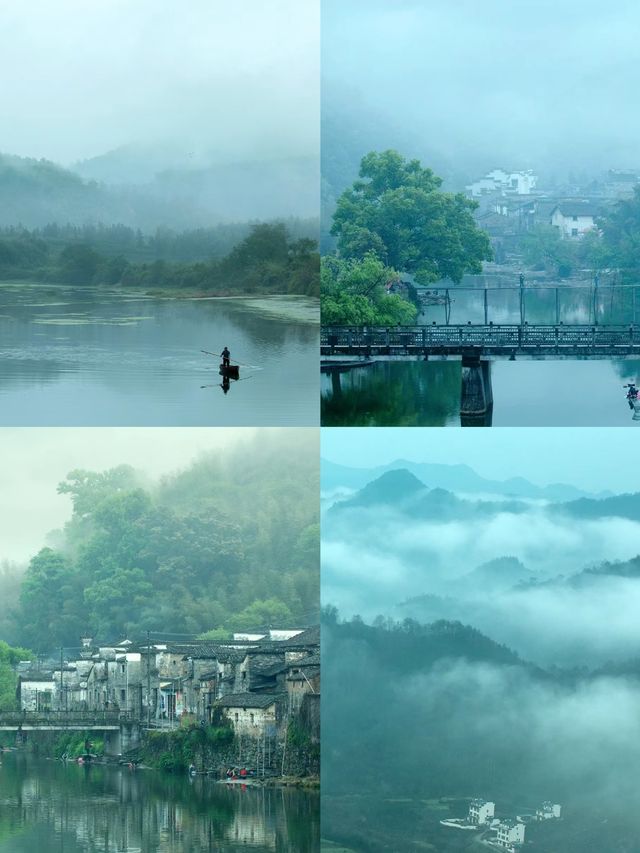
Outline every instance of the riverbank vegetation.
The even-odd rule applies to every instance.
[[[169,772],[180,772],[185,770],[192,764],[202,768],[212,755],[230,745],[235,740],[232,726],[221,717],[214,725],[206,726],[195,725],[170,731],[151,731],[146,734],[144,744],[140,752],[140,759],[145,764]]]
[[[452,194],[441,191],[442,180],[417,160],[407,160],[396,151],[371,152],[362,158],[358,179],[337,200],[331,233],[336,239],[336,254],[324,257],[322,270],[321,305],[323,324],[390,325],[411,323],[416,319],[417,307],[412,297],[412,282],[427,284],[446,278],[458,283],[465,273],[481,273],[483,260],[490,260],[492,256],[488,235],[476,226],[472,214],[478,205],[460,193]],[[398,287],[403,276],[407,281]]]
[[[88,741],[90,744],[90,751],[92,755],[99,756],[104,756],[104,738],[97,736],[95,732],[86,731],[82,732],[73,731],[61,734],[56,739],[53,748],[53,754],[56,759],[66,757],[70,759],[74,759],[86,754],[86,747]]]
[[[229,295],[282,293],[319,296],[319,258],[316,239],[308,235],[308,229],[295,221],[291,223],[278,222],[204,229],[178,234],[167,229],[157,231],[154,237],[146,237],[139,232],[122,226],[86,228],[61,227],[53,225],[34,231],[11,227],[0,232],[0,280],[27,279],[81,286],[119,286],[157,290],[193,290],[212,295]]]
[[[62,645],[76,647],[79,637],[88,635],[108,642],[132,634],[139,637],[147,630],[196,635],[218,628],[218,638],[231,631],[312,625],[318,618],[319,521],[317,499],[319,484],[316,437],[302,432],[288,437],[264,433],[228,451],[201,456],[193,465],[153,485],[127,465],[100,472],[78,470],[70,472],[57,490],[72,500],[73,516],[56,538],[56,546],[43,548],[31,561],[22,582],[11,638],[40,652]]]

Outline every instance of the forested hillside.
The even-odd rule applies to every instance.
[[[72,471],[58,489],[72,499],[73,513],[56,547],[42,549],[32,559],[23,580],[12,640],[40,652],[62,644],[76,646],[80,636],[88,635],[107,642],[126,635],[139,636],[145,631],[197,634],[214,630],[221,636],[225,631],[308,625],[317,621],[319,593],[318,475],[316,437],[308,434],[276,437],[265,433],[227,453],[204,455],[189,468],[163,479],[159,484],[148,484],[131,467],[123,466],[104,472]]]
[[[623,791],[640,764],[640,751],[630,747],[637,731],[638,662],[626,661],[599,668],[540,668],[522,660],[513,652],[466,624],[442,621],[426,626],[411,620],[398,623],[380,618],[373,626],[356,619],[340,623],[334,610],[325,612],[323,625],[324,683],[333,700],[324,707],[323,785],[327,795],[353,791],[354,779],[348,768],[357,770],[359,794],[374,792],[379,799],[396,796],[399,783],[405,797],[469,797],[480,791],[490,799],[517,796],[534,799],[549,791],[559,798],[568,798],[581,782],[591,796],[601,795],[612,800]],[[586,763],[594,773],[588,781],[580,778]],[[620,732],[611,725],[613,707]]]

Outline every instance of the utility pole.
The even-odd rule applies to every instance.
[[[63,683],[63,646],[60,649],[60,692],[59,707],[59,711],[62,712]]]
[[[147,725],[150,730],[151,718],[151,691],[150,682],[151,684],[150,675],[150,633],[147,629]]]

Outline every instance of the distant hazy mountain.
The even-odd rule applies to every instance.
[[[428,490],[425,484],[419,480],[416,476],[405,469],[386,471],[378,478],[368,483],[353,497],[341,503],[340,507],[357,506],[365,507],[380,504],[402,504],[420,494],[426,495]]]
[[[208,164],[202,157],[180,147],[168,145],[131,145],[122,146],[91,158],[76,162],[72,167],[74,171],[85,179],[107,184],[122,184],[131,185],[151,183],[160,173],[170,170],[194,170]]]
[[[482,564],[461,578],[457,583],[465,588],[479,588],[487,592],[499,591],[510,588],[521,582],[527,582],[536,577],[535,573],[528,569],[517,557],[505,556],[493,559]]]
[[[38,227],[52,222],[69,223],[80,223],[96,221],[99,215],[106,221],[112,221],[117,211],[117,206],[112,198],[96,184],[84,181],[80,176],[49,161],[0,154],[0,226],[22,225],[28,227]]]
[[[367,625],[360,620],[331,625],[330,630],[333,643],[338,640],[364,643],[374,653],[377,664],[397,673],[425,671],[441,659],[460,658],[497,664],[515,665],[519,664],[527,666],[516,653],[504,645],[498,643],[471,626],[457,621],[439,620],[427,625],[411,621],[391,630]]]
[[[401,459],[388,464],[371,468],[356,468],[341,465],[322,459],[321,472],[322,490],[331,491],[341,488],[357,490],[376,479],[386,472],[395,469],[405,469],[430,487],[439,487],[449,491],[476,494],[490,494],[533,499],[542,499],[558,502],[572,501],[584,497],[606,497],[612,493],[607,492],[596,495],[590,494],[570,485],[556,484],[540,487],[519,476],[502,481],[483,478],[467,465],[450,465],[430,463],[419,463]]]
[[[453,520],[471,520],[481,516],[489,516],[504,512],[517,513],[525,513],[530,509],[529,505],[521,501],[514,500],[498,501],[474,501],[458,498],[453,492],[440,488],[429,489],[414,475],[405,469],[384,472],[380,477],[365,486],[352,497],[336,502],[328,511],[328,519],[336,518],[349,510],[367,508],[375,506],[404,514],[407,518],[444,521]]]
[[[573,516],[584,519],[608,516],[626,518],[636,521],[640,521],[640,493],[611,496],[601,500],[597,500],[584,498],[566,503],[561,507],[562,511]]]
[[[40,227],[53,222],[63,224],[118,223],[150,231],[164,225],[180,230],[226,222],[295,217],[315,217],[318,212],[319,177],[318,161],[314,158],[300,158],[221,165],[190,161],[188,156],[169,155],[165,152],[145,152],[125,147],[77,165],[78,172],[65,169],[49,161],[0,155],[0,226],[21,224],[27,227]]]
[[[625,561],[607,561],[588,568],[570,578],[568,582],[574,586],[580,586],[594,582],[603,577],[608,576],[627,578],[640,578],[640,555]]]

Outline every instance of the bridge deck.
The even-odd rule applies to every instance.
[[[485,356],[534,355],[550,355],[599,358],[640,356],[640,327],[604,325],[465,325],[402,326],[387,328],[323,327],[321,334],[321,353],[325,356],[370,356],[463,355],[470,352]]]
[[[55,731],[72,730],[83,731],[87,729],[105,731],[118,731],[122,723],[132,720],[130,714],[116,711],[91,714],[86,712],[14,713],[0,713],[0,731]]]

